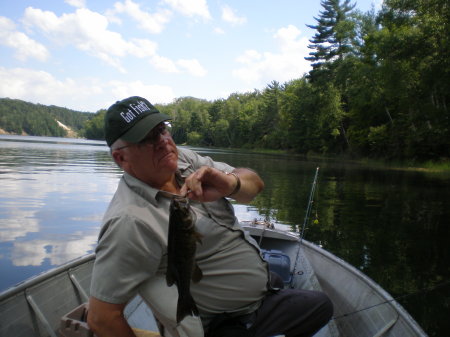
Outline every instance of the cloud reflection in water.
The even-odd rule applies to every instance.
[[[26,241],[20,241],[14,242],[11,254],[11,261],[14,266],[37,266],[42,265],[45,259],[49,259],[51,265],[59,265],[85,254],[93,251],[97,242],[97,234],[88,234],[81,232],[71,234],[69,238],[65,237],[50,239],[38,239]]]
[[[108,204],[117,187],[117,183],[121,173],[112,161],[107,148],[103,143],[93,145],[77,139],[75,144],[66,143],[62,144],[54,143],[51,137],[47,143],[40,143],[41,137],[18,137],[12,141],[3,141],[0,135],[0,274],[9,276],[4,280],[0,280],[0,291],[34,274],[64,263],[94,250],[96,245],[102,218]],[[28,138],[33,140],[29,142],[22,140]]]

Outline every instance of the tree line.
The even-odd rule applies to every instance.
[[[312,68],[308,74],[299,74],[299,78],[285,83],[273,81],[263,89],[244,93],[233,93],[228,98],[211,101],[190,97],[181,97],[168,104],[156,106],[173,118],[173,137],[178,144],[236,148],[281,150],[304,154],[342,154],[390,159],[438,160],[450,158],[449,116],[450,82],[450,7],[447,0],[386,0],[379,11],[360,12],[347,0],[323,0],[321,13],[308,26],[316,31],[310,42],[310,55],[305,58],[311,62]],[[103,117],[106,110],[102,110],[86,120],[80,134],[88,138],[103,139]]]
[[[93,117],[91,113],[75,111],[65,108],[54,106],[48,106],[40,104],[35,104],[16,99],[0,98],[0,129],[12,134],[22,134],[40,136],[46,136],[63,137],[67,136],[67,130],[57,123],[59,122],[70,128],[77,133],[82,134],[86,122]]]
[[[244,148],[258,148],[287,150],[298,153],[341,154],[398,159],[433,160],[450,157],[449,116],[448,108],[450,96],[450,7],[447,0],[386,0],[379,12],[371,11],[364,13],[356,10],[349,0],[325,0],[321,2],[323,9],[309,26],[317,32],[310,40],[310,55],[306,58],[312,63],[312,70],[298,79],[282,84],[274,81],[261,90],[232,94],[228,98],[211,102],[192,98],[181,98],[159,108],[173,117],[173,132],[176,142],[194,145]]]

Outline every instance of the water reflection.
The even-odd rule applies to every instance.
[[[10,137],[5,141],[2,136],[0,140],[0,185],[2,186],[0,194],[0,267],[9,264],[19,269],[2,270],[2,275],[9,274],[0,281],[0,291],[24,279],[26,275],[35,274],[52,266],[59,265],[94,250],[102,217],[109,201],[117,186],[117,181],[121,173],[111,161],[107,147],[101,142],[94,143],[80,140],[72,141],[44,138],[42,143],[40,137]]]
[[[35,217],[35,211],[29,211],[21,209],[13,209],[10,207],[18,207],[12,202],[2,203],[2,210],[0,214],[1,218],[0,219],[0,242],[7,242],[16,240],[18,238],[26,236],[27,233],[39,232],[39,226],[38,221]],[[10,208],[6,210],[3,209]]]
[[[93,252],[95,245],[96,245],[98,233],[94,231],[90,234],[83,232],[76,232],[56,238],[43,238],[32,240],[14,242],[11,253],[11,261],[14,266],[38,266],[42,265],[45,259],[49,259],[50,265],[59,265],[78,257],[89,252]]]

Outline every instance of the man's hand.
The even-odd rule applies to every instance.
[[[238,168],[233,171],[234,175],[226,173],[211,167],[203,166],[186,178],[185,183],[181,189],[180,193],[194,200],[202,202],[208,202],[217,200],[223,197],[231,197],[237,201],[242,202],[250,202],[256,195],[262,191],[264,184],[260,177],[252,170],[244,168]],[[230,195],[235,189],[238,183],[239,178],[241,187],[237,192]]]

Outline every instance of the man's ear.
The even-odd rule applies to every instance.
[[[119,150],[116,150],[112,151],[112,156],[114,160],[119,167],[122,167],[125,160],[125,159],[121,151]]]

